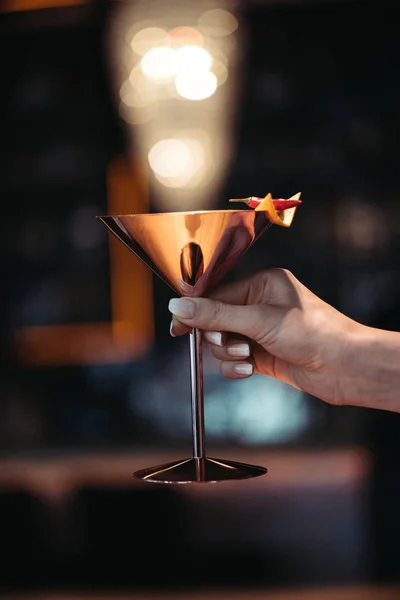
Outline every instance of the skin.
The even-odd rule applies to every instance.
[[[347,317],[315,295],[286,270],[271,269],[230,285],[219,288],[208,298],[177,298],[170,301],[169,308],[172,314],[171,336],[184,335],[194,327],[204,331],[204,337],[211,346],[214,356],[221,361],[221,372],[225,377],[239,379],[257,373],[278,379],[331,404],[358,406],[400,412],[400,333],[381,330],[362,325]]]

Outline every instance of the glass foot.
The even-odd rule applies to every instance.
[[[205,482],[214,483],[222,481],[251,478],[266,474],[268,470],[263,467],[232,461],[208,457],[203,459],[189,458],[137,471],[132,475],[136,478],[152,482],[165,483],[194,483]]]

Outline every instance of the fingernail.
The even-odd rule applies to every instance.
[[[227,352],[230,356],[237,357],[241,357],[245,358],[249,356],[250,354],[250,349],[249,344],[245,343],[239,343],[231,345],[227,348]]]
[[[176,337],[176,335],[173,330],[174,323],[172,322],[174,321],[171,321],[170,328],[170,334],[172,337]]]
[[[189,299],[185,298],[175,298],[170,300],[168,308],[172,314],[178,317],[183,318],[190,318],[194,317],[196,310],[196,303]]]
[[[221,332],[211,332],[207,331],[209,332],[205,332],[204,336],[207,341],[212,344],[218,346],[223,346],[223,337]]]
[[[234,366],[234,372],[237,374],[250,376],[253,372],[253,365],[249,363],[239,363]]]

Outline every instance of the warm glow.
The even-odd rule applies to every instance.
[[[138,32],[133,38],[131,45],[132,50],[137,54],[143,56],[150,50],[153,48],[161,46],[168,46],[170,38],[168,33],[163,29],[156,27],[148,27]]]
[[[149,50],[143,57],[141,61],[141,68],[144,74],[151,79],[160,80],[169,79],[174,73],[174,67],[175,51],[169,47],[165,46],[159,46]]]
[[[340,245],[354,252],[369,253],[375,253],[386,246],[388,242],[388,238],[387,223],[384,214],[381,209],[355,199],[346,199],[346,202],[338,206],[337,210],[336,223],[337,234]]]
[[[151,174],[155,204],[159,210],[180,210],[183,202],[186,209],[210,208],[223,181],[235,144],[235,117],[239,68],[242,68],[238,4],[232,0],[220,2],[183,1],[168,3],[163,0],[136,0],[132,3],[122,3],[117,18],[112,20],[113,67],[110,72],[116,86],[119,114],[127,126],[129,150],[143,156]]]
[[[194,72],[192,75],[178,76],[175,81],[176,88],[179,94],[184,98],[190,100],[202,100],[211,96],[215,93],[218,85],[218,82],[215,74],[209,71],[201,73]]]
[[[148,156],[149,162],[152,169],[156,174],[162,177],[176,177],[182,175],[190,164],[190,152],[188,146],[183,141],[175,139],[165,139],[155,144],[151,149]]]
[[[228,70],[224,63],[223,62],[214,60],[213,63],[212,67],[212,71],[215,75],[217,79],[218,85],[219,86],[223,85],[226,81],[228,77]]]
[[[204,33],[211,36],[220,37],[227,36],[233,33],[238,27],[238,22],[234,15],[227,11],[220,9],[207,10],[198,20],[200,30]]]
[[[190,45],[192,44],[200,46],[203,44],[204,39],[202,34],[198,30],[191,27],[186,26],[183,26],[172,29],[169,33],[171,39],[171,43],[176,47],[180,45]]]
[[[174,79],[176,90],[181,97],[190,100],[201,100],[213,95],[218,85],[218,77],[209,70],[213,64],[212,56],[204,48],[194,45],[186,45],[175,50],[166,46],[159,46],[148,51],[144,56],[140,64],[141,70],[140,74],[144,73],[147,78],[155,80],[163,80]],[[151,100],[151,90],[147,88],[144,81],[132,81],[133,71],[130,78],[132,91],[120,96],[126,106],[138,107],[146,106]],[[219,72],[223,76],[220,67]]]
[[[121,100],[126,106],[134,108],[141,108],[147,106],[152,103],[157,99],[153,87],[149,86],[143,74],[139,68],[134,68],[131,73],[128,81],[125,81],[121,87],[119,94]]]
[[[174,71],[179,76],[183,76],[202,73],[208,71],[212,64],[212,56],[204,48],[192,45],[187,45],[176,50],[174,61]]]
[[[124,82],[120,89],[119,94],[121,101],[119,111],[121,118],[126,122],[133,125],[144,124],[156,116],[158,108],[155,86],[151,84],[144,75],[139,65],[132,70],[128,81]]]
[[[149,163],[158,181],[167,187],[173,188],[188,187],[197,184],[204,173],[205,161],[205,152],[203,144],[199,140],[192,137],[183,137],[180,139],[165,139],[155,144],[151,149],[148,156]]]
[[[127,123],[131,125],[143,125],[153,120],[157,117],[157,111],[158,109],[157,104],[153,103],[139,109],[131,109],[133,108],[128,106],[122,101],[119,106],[119,114],[122,119]]]

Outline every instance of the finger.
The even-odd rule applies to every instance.
[[[229,305],[222,302],[203,298],[177,298],[170,301],[169,308],[172,314],[188,327],[195,327],[205,331],[234,332],[248,337],[257,341],[264,338],[269,327],[274,327],[282,318],[280,310],[278,315],[276,308],[262,305],[242,306]]]
[[[226,335],[224,332],[206,331],[204,334],[205,341],[207,341],[213,348],[213,346],[220,347],[224,346],[226,342]]]
[[[186,334],[190,332],[192,328],[181,322],[177,317],[173,316],[171,321],[170,328],[170,335],[173,337],[181,336]]]
[[[257,276],[253,275],[242,280],[237,281],[233,283],[224,285],[216,288],[209,296],[212,299],[219,300],[228,304],[241,305],[249,304],[248,299],[255,295],[255,291],[260,287],[261,274],[257,274]]]
[[[192,329],[177,319],[177,317],[173,316],[170,325],[170,335],[173,337],[181,336],[189,333]],[[207,342],[213,346],[222,346],[225,344],[226,336],[223,332],[211,332],[206,331],[208,332],[204,332],[204,337]]]
[[[215,346],[211,346],[212,353],[215,358],[222,361],[236,361],[245,360],[249,358],[251,354],[251,351],[249,343],[238,340],[232,339],[227,340],[227,344],[221,347]]]
[[[192,329],[177,319],[177,317],[173,316],[170,325],[170,335],[173,337],[181,336],[189,333]],[[220,332],[208,332],[204,332],[205,341],[206,341],[213,346],[223,346],[225,343],[226,337],[224,333]]]
[[[250,290],[258,285],[259,278],[251,277],[246,280],[222,287],[223,288],[215,290],[215,298],[225,302],[239,305],[247,303],[245,299],[254,294],[250,294]],[[185,335],[193,329],[180,321],[174,314],[170,326],[170,335],[173,337]],[[223,345],[223,332],[205,332],[205,337],[208,342],[219,346]],[[189,290],[185,288],[190,286],[179,280],[183,293],[188,296],[190,295]],[[213,298],[214,294],[210,296]]]
[[[253,366],[250,362],[223,361],[225,362],[221,362],[220,368],[223,376],[230,379],[241,379],[250,377],[254,373]]]
[[[297,295],[297,290],[302,286],[290,271],[283,269],[275,268],[256,273],[245,279],[226,285],[217,288],[210,294],[210,298],[221,301],[228,304],[241,305],[246,305],[256,304],[262,301],[280,306],[285,306],[288,302],[293,303]]]

